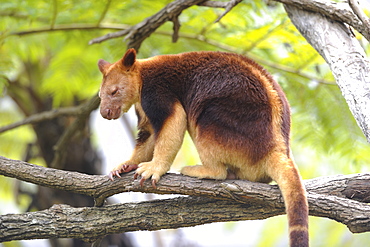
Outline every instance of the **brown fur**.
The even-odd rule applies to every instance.
[[[281,88],[263,68],[250,59],[236,54],[217,52],[194,52],[175,55],[166,55],[145,59],[136,59],[136,52],[130,48],[122,59],[113,64],[100,60],[98,64],[104,77],[100,92],[102,116],[108,119],[117,119],[123,111],[127,111],[134,103],[137,111],[139,132],[136,147],[130,160],[118,166],[111,172],[110,177],[119,176],[119,173],[138,168],[135,176],[142,175],[141,184],[147,179],[152,178],[154,187],[160,176],[168,171],[182,143],[185,131],[188,131],[197,149],[202,165],[184,167],[181,172],[192,177],[219,179],[234,178],[267,183],[273,180],[277,182],[283,194],[289,221],[291,246],[308,246],[308,209],[305,191],[297,168],[290,154],[289,140],[290,130],[290,111],[288,102]]]

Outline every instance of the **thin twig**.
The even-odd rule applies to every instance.
[[[176,16],[172,18],[173,25],[173,29],[172,42],[175,43],[176,43],[179,37],[179,32],[181,25],[179,20],[179,16]]]
[[[288,19],[287,17],[285,20],[280,23],[276,26],[275,25],[271,26],[267,32],[254,42],[245,49],[244,48],[244,52],[246,52],[250,51],[256,47],[259,44],[263,41],[268,39],[269,38],[276,32],[280,31],[281,29],[285,29],[288,24],[289,24]]]
[[[48,120],[53,119],[60,116],[65,116],[69,115],[72,116],[80,114],[80,106],[75,106],[77,107],[68,107],[55,109],[48,111],[43,112],[32,115],[18,122],[13,123],[9,125],[1,127],[0,130],[0,134],[9,130],[28,124],[33,124]]]
[[[52,13],[53,13],[51,21],[50,28],[53,29],[55,25],[56,19],[58,12],[58,5],[57,0],[53,0],[53,9]]]
[[[8,35],[16,35],[20,36],[34,34],[48,32],[64,31],[83,30],[105,29],[116,30],[121,30],[125,31],[125,30],[130,28],[133,26],[121,24],[101,24],[98,26],[95,24],[69,24],[67,25],[56,25],[52,28],[48,27],[44,27],[35,29],[31,29],[23,31],[12,32]]]
[[[214,22],[215,23],[219,22],[224,16],[232,10],[232,8],[233,8],[243,0],[230,0],[227,4],[225,8],[225,12],[220,15]]]
[[[108,0],[107,4],[106,4],[104,9],[97,23],[97,26],[99,26],[105,17],[107,13],[109,8],[112,1],[113,0]]]
[[[9,130],[11,130],[18,127],[29,124],[35,124],[44,121],[50,120],[56,118],[60,116],[77,116],[83,114],[84,108],[88,105],[90,101],[89,101],[85,103],[77,106],[71,107],[67,107],[54,109],[52,110],[34,114],[20,121],[4,126],[0,128],[0,134]]]
[[[54,158],[50,166],[50,167],[55,168],[59,168],[66,155],[65,149],[67,148],[68,144],[77,131],[83,129],[86,125],[86,121],[92,111],[98,107],[100,103],[100,98],[96,95],[86,102],[80,106],[80,113],[71,125],[67,129],[60,138],[54,148],[55,151]]]
[[[362,10],[360,7],[360,4],[358,0],[348,0],[348,2],[350,6],[353,11],[357,16],[370,31],[370,20]]]
[[[109,33],[103,36],[90,40],[88,44],[90,45],[103,42],[104,41],[115,38],[121,37],[127,35],[130,31],[130,29],[125,29],[127,30],[122,30],[117,32],[111,33]]]
[[[318,83],[332,86],[336,86],[335,82],[327,80],[320,78],[314,77],[309,74],[288,66],[270,61],[255,55],[251,53],[243,53],[258,63],[264,66],[268,67],[284,72],[294,74],[298,76],[309,80],[318,82]],[[238,49],[233,46],[229,46],[225,44],[220,43],[214,40],[209,39],[202,35],[192,34],[187,34],[183,33],[178,36],[181,38],[192,40],[195,40],[206,43],[209,45],[216,47],[221,50],[234,53],[241,53]],[[169,36],[173,35],[169,32],[163,31],[156,31],[155,33],[159,35]]]

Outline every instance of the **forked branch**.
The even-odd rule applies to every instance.
[[[178,34],[180,27],[180,23],[178,18],[182,11],[194,5],[206,6],[211,7],[221,8],[225,8],[225,12],[215,21],[218,21],[225,15],[242,0],[232,0],[227,3],[222,3],[210,1],[200,0],[176,0],[167,5],[157,13],[150,17],[137,24],[129,29],[124,30],[112,33],[96,38],[92,39],[89,44],[99,43],[110,39],[115,38],[126,36],[124,40],[128,40],[127,48],[134,48],[139,51],[141,43],[167,21],[172,21],[174,25],[173,39],[172,37],[173,42],[177,41],[179,35]]]
[[[128,48],[135,48],[137,51],[140,47],[142,42],[148,37],[159,27],[164,23],[168,21],[172,21],[180,15],[183,10],[189,7],[200,3],[205,0],[177,0],[172,2],[166,6],[161,10],[152,16],[137,24],[129,29],[120,31],[114,33],[110,33],[106,35],[93,39],[88,43],[90,44],[99,43],[110,39],[119,37],[126,36],[125,39],[128,40]]]

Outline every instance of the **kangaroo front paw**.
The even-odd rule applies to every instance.
[[[159,178],[169,170],[168,165],[156,163],[152,161],[150,162],[146,162],[139,164],[138,169],[137,169],[134,177],[135,179],[139,176],[141,176],[140,185],[143,186],[143,184],[147,179],[151,178],[152,180],[152,184],[153,188],[156,188],[156,183],[161,179]]]
[[[109,173],[108,177],[113,181],[114,180],[114,176],[115,177],[121,178],[120,173],[127,173],[138,168],[138,165],[136,164],[129,164],[126,162],[116,167]]]

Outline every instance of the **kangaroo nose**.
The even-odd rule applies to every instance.
[[[110,109],[106,109],[106,114],[108,119],[111,119],[112,117],[112,111]]]
[[[107,109],[101,109],[101,113],[102,117],[108,119],[112,119],[112,112],[109,108]]]

